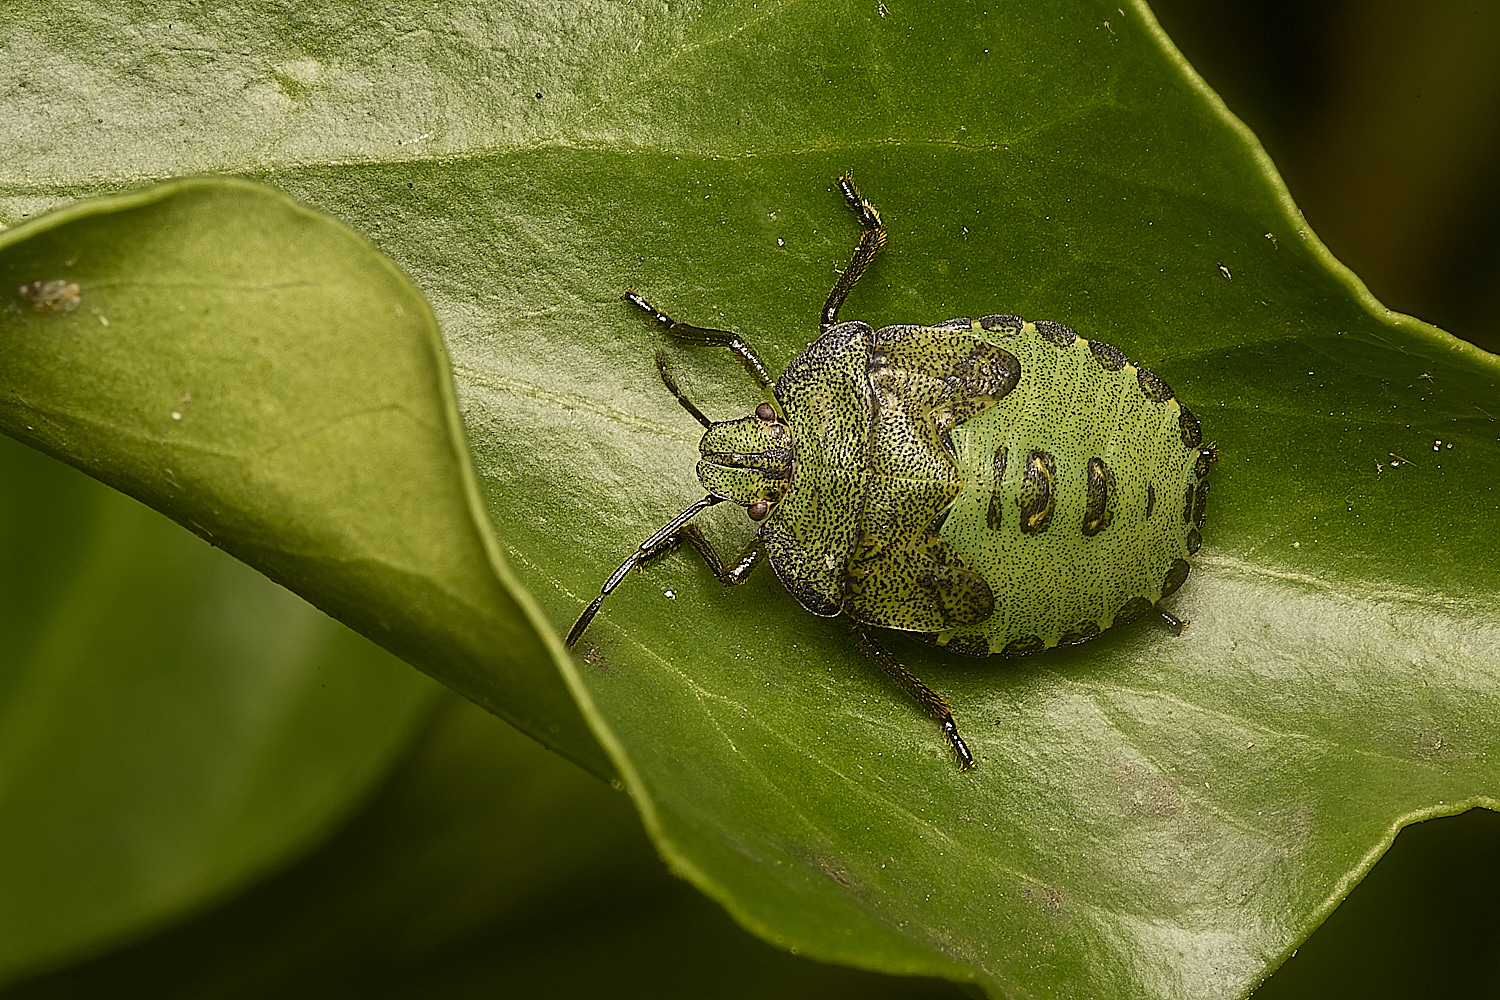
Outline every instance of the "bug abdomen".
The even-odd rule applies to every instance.
[[[1115,348],[1085,339],[1054,323],[1027,324],[1013,317],[987,317],[973,326],[1021,361],[1021,379],[1009,396],[951,433],[965,483],[943,526],[942,535],[989,584],[995,595],[995,613],[982,623],[938,634],[938,642],[967,653],[1024,653],[1087,639],[1174,590],[1186,573],[1185,557],[1197,548],[1200,453],[1197,423],[1155,375],[1128,362]]]

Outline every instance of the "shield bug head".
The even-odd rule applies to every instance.
[[[756,414],[736,420],[711,424],[702,438],[697,473],[704,487],[713,495],[750,507],[764,504],[766,511],[781,499],[792,478],[792,438],[788,427],[774,419],[776,411],[767,404],[761,404]],[[773,419],[766,419],[763,414],[769,411]]]

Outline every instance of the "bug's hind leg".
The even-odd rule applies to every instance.
[[[774,382],[760,357],[744,338],[731,331],[699,327],[677,321],[653,305],[632,289],[627,289],[621,299],[649,315],[658,327],[668,336],[681,342],[701,345],[726,347],[734,353],[752,377],[762,389],[769,390]]]
[[[975,762],[953,719],[951,706],[871,638],[862,628],[854,627],[854,635],[862,650],[873,659],[919,704],[929,717],[938,722],[956,755],[961,770],[969,770],[975,766]]]

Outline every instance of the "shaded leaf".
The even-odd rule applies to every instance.
[[[320,996],[436,997],[442,996],[669,997],[710,993],[727,997],[960,997],[962,993],[944,982],[891,979],[794,958],[742,933],[716,905],[664,871],[626,798],[471,705],[453,698],[371,804],[319,850],[234,900],[133,946],[4,992],[6,1000],[76,997],[224,998],[313,993]]]
[[[148,509],[13,441],[0,439],[0,884],[0,981],[99,950],[238,888],[321,838],[381,777],[431,700],[435,685],[239,563],[209,548]]]
[[[548,743],[601,770],[607,769],[549,662],[485,530],[474,523],[475,498],[440,343],[422,298],[378,252],[342,226],[263,188],[231,180],[192,180],[71,207],[0,235],[0,288],[19,289],[0,316],[0,427],[147,502]],[[57,280],[80,289],[73,309],[38,308],[25,289]]]

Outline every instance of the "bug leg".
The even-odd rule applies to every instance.
[[[708,507],[723,502],[724,498],[710,495],[694,504],[656,532],[636,549],[611,575],[602,587],[599,595],[588,605],[570,630],[564,644],[570,648],[576,644],[601,607],[604,599],[610,595],[632,568],[645,563],[656,555],[659,547],[667,540],[675,537],[680,529],[693,517]]]
[[[726,586],[737,586],[745,583],[749,575],[759,564],[764,555],[764,542],[757,536],[751,541],[734,561],[727,566],[697,524],[687,524],[672,535],[662,540],[653,551],[644,555],[640,562],[642,569],[668,553],[677,549],[685,542],[695,549],[717,578]]]
[[[838,312],[847,296],[886,242],[886,232],[878,212],[873,205],[859,194],[850,170],[837,179],[838,187],[846,203],[856,215],[861,226],[862,233],[849,264],[839,278],[824,304],[821,316],[820,331],[825,331],[837,323]]]
[[[1165,609],[1158,606],[1155,609],[1161,620],[1165,626],[1173,630],[1174,633],[1180,634],[1186,625],[1187,622]]]
[[[975,762],[954,721],[951,708],[944,699],[920,680],[883,648],[873,641],[863,629],[855,627],[853,631],[862,650],[873,659],[919,704],[929,717],[938,722],[956,754],[961,770],[969,770],[975,766]]]
[[[648,314],[667,336],[685,343],[726,347],[734,353],[755,381],[764,389],[769,390],[773,382],[764,363],[751,346],[738,335],[730,331],[699,327],[679,322],[655,307],[632,289],[627,289],[621,299]]]

